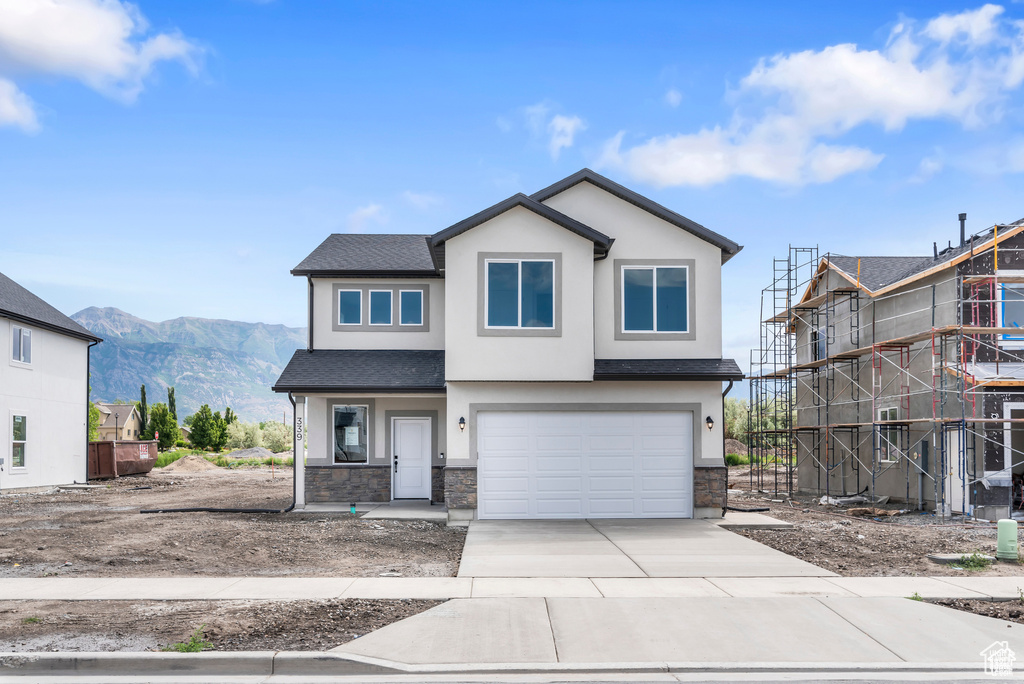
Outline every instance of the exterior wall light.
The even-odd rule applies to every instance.
[[[466,425],[466,421],[464,417],[460,417],[458,424],[460,431],[460,432],[465,430]]]
[[[705,423],[707,427],[707,428],[710,432],[712,430],[714,426],[714,422],[713,418],[709,415],[706,419]]]

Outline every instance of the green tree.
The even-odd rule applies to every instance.
[[[184,426],[191,428],[196,414],[190,414],[181,421]]]
[[[144,434],[147,439],[155,439],[155,433],[159,433],[158,448],[164,450],[174,445],[181,437],[176,420],[173,419],[167,406],[162,403],[157,403],[151,407],[149,424]]]
[[[89,407],[88,440],[91,441],[99,441],[99,426],[102,421],[102,415],[98,407],[94,402],[90,402]]]
[[[176,422],[178,418],[176,410],[175,393],[175,388],[171,385],[168,389],[168,410]]]
[[[214,431],[213,432],[213,440],[210,446],[215,451],[221,451],[227,443],[229,437],[227,428],[228,424],[218,411],[213,414]]]
[[[745,400],[726,397],[724,409],[725,417],[725,434],[727,439],[735,439],[745,444],[749,443],[747,432],[749,411],[748,402]]]
[[[139,409],[140,415],[141,427],[144,434],[146,433],[148,426],[148,410],[146,392],[146,388],[143,383],[140,390],[140,405]]]
[[[230,407],[226,407],[224,417],[224,421],[227,426],[237,421],[238,417],[232,410]]]
[[[192,417],[190,441],[195,448],[204,449],[211,447],[215,442],[217,438],[217,426],[212,412],[207,404],[203,404],[200,408]]]

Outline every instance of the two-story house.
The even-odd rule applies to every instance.
[[[96,405],[102,415],[98,430],[99,441],[117,441],[138,440],[143,431],[140,413],[134,404],[98,403]]]
[[[0,490],[23,489],[87,481],[88,401],[89,349],[102,340],[12,280],[0,273],[0,348],[6,356],[0,367]]]
[[[447,504],[450,520],[474,518],[720,517],[725,504],[726,480],[723,456],[723,383],[743,378],[735,361],[722,358],[721,267],[741,246],[591,171],[584,170],[530,196],[518,194],[433,235],[332,234],[291,272],[308,279],[309,349],[297,351],[274,387],[296,401],[296,444],[308,443],[305,459],[297,459],[297,504],[427,499]]]

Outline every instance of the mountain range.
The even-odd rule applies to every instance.
[[[186,317],[160,322],[151,322],[114,308],[89,307],[70,317],[105,340],[91,352],[91,384],[93,400],[138,400],[141,385],[146,384],[148,403],[167,402],[167,387],[174,386],[179,420],[196,411],[203,403],[222,412],[227,405],[245,421],[281,419],[284,411],[290,416],[291,408],[286,396],[273,393],[270,388],[296,349],[306,345],[306,329],[279,325]]]

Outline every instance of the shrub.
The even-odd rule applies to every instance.
[[[971,554],[961,556],[958,565],[966,570],[975,571],[983,570],[992,564],[992,560],[977,552]]]
[[[178,448],[189,448],[189,444],[186,440],[180,439],[175,442],[175,447]]]
[[[274,453],[278,453],[290,450],[292,447],[292,427],[283,423],[269,422],[265,424],[262,434],[263,445]]]
[[[731,453],[725,456],[725,461],[727,465],[731,466],[746,465],[750,463],[750,460],[745,456],[737,454]]]
[[[204,640],[204,634],[205,624],[198,627],[190,636],[188,641],[170,644],[161,648],[161,651],[171,651],[184,653],[199,652],[204,650],[213,648],[213,643]]]
[[[237,420],[227,425],[227,446],[234,449],[253,448],[263,446],[263,436],[258,424],[254,423],[243,423]]]
[[[172,463],[189,454],[187,450],[176,450],[174,451],[167,451],[159,454],[154,465],[155,468],[162,468]]]

